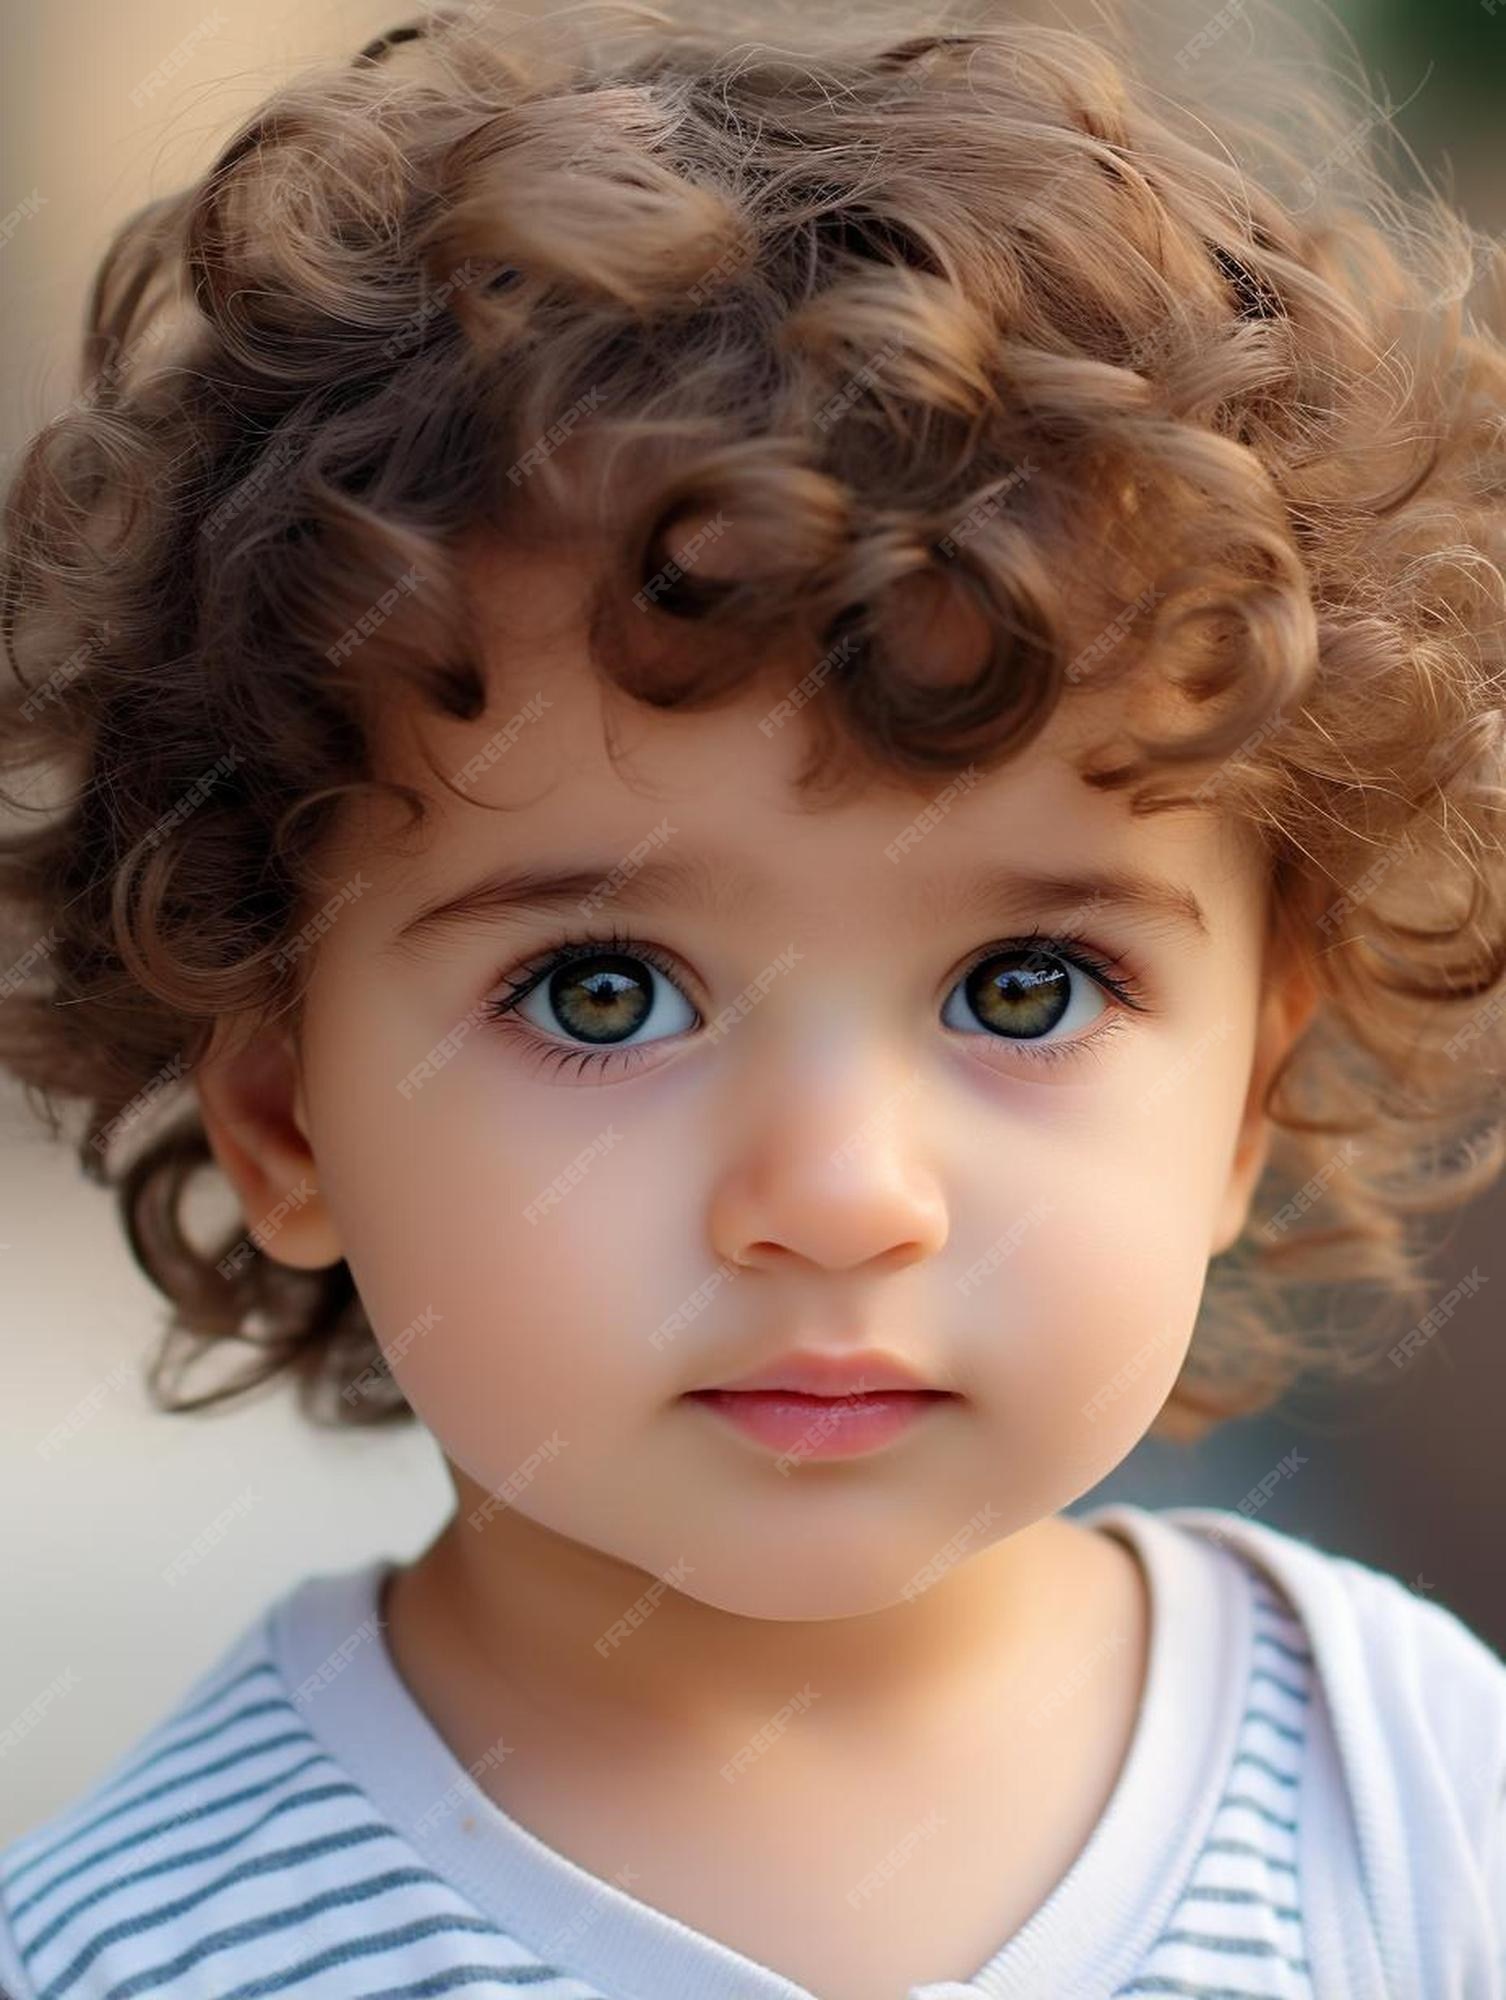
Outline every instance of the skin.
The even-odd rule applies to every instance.
[[[936,1973],[936,1930],[981,1959],[1047,1894],[1091,1831],[1121,1765],[1142,1689],[1146,1607],[1137,1563],[1122,1544],[1057,1516],[1120,1463],[1151,1425],[1182,1367],[1211,1258],[1239,1236],[1271,1134],[1260,1105],[1270,1072],[1311,1015],[1312,989],[1266,957],[1267,889],[1259,853],[1206,812],[1130,818],[1122,797],[1094,794],[1070,760],[1113,719],[1075,696],[1017,760],[963,788],[897,864],[884,849],[944,787],[881,786],[814,814],[794,802],[805,727],[757,728],[811,660],[771,657],[768,682],[719,711],[664,714],[607,694],[577,630],[581,559],[488,549],[474,573],[494,630],[487,711],[471,723],[394,711],[379,725],[378,764],[432,800],[431,828],[399,842],[395,807],[365,801],[343,821],[324,861],[331,883],[366,882],[316,944],[300,1038],[266,1029],[237,1046],[231,1023],[195,1079],[212,1146],[253,1221],[309,1182],[265,1249],[303,1269],[347,1259],[398,1384],[445,1454],[457,1511],[388,1595],[388,1647],[457,1756],[473,1758],[505,1731],[538,1751],[486,1779],[511,1811],[606,1875],[622,1855],[559,1804],[564,1770],[601,1803],[620,1774],[642,1895],[753,1949],[761,1920],[698,1895],[645,1809],[643,1776],[712,1842],[749,1852],[762,1803],[789,1841],[792,1762],[768,1754],[728,1804],[718,1767],[805,1685],[821,1696],[798,1720],[803,1757],[849,1781],[839,1813],[812,1808],[832,1841],[857,1812],[856,1774],[882,1740],[897,1833],[940,1794],[964,1829],[983,1741],[991,1775],[1050,1802],[1011,1859],[994,1854],[967,1907],[930,1906],[909,1967],[890,1952],[868,1994]],[[633,1037],[642,1058],[539,1068],[515,1035],[483,1023],[409,1096],[397,1086],[454,1026],[580,921],[533,915],[443,938],[409,959],[383,952],[399,923],[492,866],[619,860],[665,819],[677,854],[723,848],[766,884],[716,917],[679,906],[637,914],[630,878],[585,929],[621,926],[668,958],[680,987],[645,971],[659,1010]],[[957,1395],[885,1451],[792,1472],[682,1396],[800,1346],[887,1348]],[[1134,1014],[1075,969],[1073,1015],[1046,1037],[1076,1052],[1047,1064],[970,1014],[957,987],[984,949],[1076,916],[1098,955],[1134,968],[1150,1011]],[[1004,857],[1071,870],[1130,862],[1196,893],[1211,934],[1104,907],[947,917],[934,890]],[[1018,1719],[1111,1633],[1125,1645],[1052,1730],[1021,1731]],[[418,751],[452,775],[540,690],[550,704],[461,798],[434,781]],[[536,988],[525,1027],[546,1045],[581,1047]],[[734,1270],[671,1339],[649,1338],[721,1266]],[[833,1992],[853,1958],[780,1958]],[[537,1223],[524,1211],[583,1152],[585,1167]],[[970,1290],[958,1281],[1015,1226],[1010,1252]],[[646,1591],[651,1608],[620,1644],[595,1645]],[[751,989],[758,997],[718,1040],[701,1027]],[[870,1828],[836,1873],[847,1882],[881,1844]],[[941,1554],[945,1572],[917,1595],[904,1587]]]

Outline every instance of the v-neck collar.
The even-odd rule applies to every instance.
[[[1099,1996],[1130,1976],[1164,1924],[1206,1834],[1238,1732],[1252,1620],[1237,1561],[1163,1513],[1120,1502],[1076,1516],[1078,1524],[1115,1534],[1139,1557],[1150,1587],[1150,1632],[1145,1686],[1130,1745],[1108,1804],[1076,1861],[1033,1914],[980,1969],[912,1987],[909,2000],[1039,2000],[1039,1994]],[[621,2000],[817,2000],[807,1989],[593,1874],[547,1845],[482,1792],[436,1730],[379,1640],[347,1650],[337,1687],[304,1711],[309,1728],[427,1863],[497,1925],[548,1963]],[[269,1639],[288,1686],[299,1687],[376,1614],[395,1559],[383,1557],[350,1571],[308,1577],[269,1613]]]

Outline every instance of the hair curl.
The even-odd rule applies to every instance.
[[[1157,1428],[1184,1436],[1268,1403],[1309,1363],[1360,1369],[1368,1349],[1298,1323],[1325,1287],[1378,1287],[1393,1310],[1428,1297],[1415,1217],[1458,1205],[1501,1171],[1506,939],[1500,835],[1506,349],[1475,293],[1480,242],[1442,199],[1396,194],[1368,154],[1364,114],[1305,80],[1252,113],[1254,63],[1239,65],[1240,112],[1193,101],[1217,63],[1138,52],[1110,21],[1097,34],[1012,19],[1001,6],[902,3],[823,25],[769,8],[693,24],[648,7],[578,8],[501,28],[462,8],[287,83],[233,136],[200,182],[141,210],[117,231],[92,286],[81,395],[29,443],[8,490],[0,589],[11,670],[0,713],[3,770],[59,782],[0,847],[0,1057],[59,1136],[59,1098],[86,1106],[80,1164],[116,1192],[133,1254],[172,1306],[150,1385],[160,1408],[197,1410],[289,1373],[315,1422],[381,1422],[412,1415],[383,1363],[347,1266],[293,1271],[238,1231],[197,1243],[184,1216],[190,1181],[212,1158],[188,1081],[224,1017],[296,1020],[308,956],[290,948],[328,890],[316,860],[344,796],[374,787],[370,719],[401,690],[466,719],[485,705],[460,553],[472,534],[609,536],[588,628],[600,672],[654,706],[707,705],[736,695],[782,632],[846,653],[810,714],[821,742],[801,786],[876,769],[925,789],[971,762],[993,771],[1040,733],[1067,692],[1133,685],[1174,693],[1198,729],[1133,740],[1136,757],[1091,772],[1142,812],[1199,801],[1249,828],[1268,857],[1279,938],[1310,967],[1321,1005],[1266,1094],[1276,1140],[1244,1239],[1214,1264],[1198,1334]],[[938,596],[978,612],[987,639],[968,673],[924,671],[894,632]],[[747,564],[729,577],[664,561],[675,524],[722,506],[747,530]],[[225,1341],[254,1350],[239,1378],[197,1398],[177,1393],[190,1361]]]

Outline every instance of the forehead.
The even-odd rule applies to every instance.
[[[491,541],[473,545],[467,559],[486,693],[484,711],[466,722],[406,703],[378,712],[372,729],[375,770],[423,794],[431,817],[422,834],[400,834],[401,812],[380,798],[363,807],[363,837],[385,847],[400,884],[454,886],[474,863],[623,857],[653,833],[682,853],[736,852],[776,877],[801,856],[856,888],[893,882],[899,860],[913,879],[983,857],[1063,870],[1108,862],[1200,873],[1203,886],[1256,878],[1262,864],[1254,839],[1207,810],[1132,818],[1125,795],[1089,785],[1083,767],[1122,748],[1131,695],[1116,689],[1068,694],[1038,737],[1001,767],[917,779],[878,772],[835,805],[814,805],[796,786],[813,748],[813,709],[830,694],[812,674],[820,655],[790,639],[770,645],[755,677],[712,708],[655,709],[616,689],[592,659],[585,622],[595,559],[589,547],[532,549]],[[926,627],[920,667],[944,675],[967,638],[938,624]]]

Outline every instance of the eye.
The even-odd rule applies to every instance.
[[[568,941],[529,965],[507,993],[487,1003],[487,1013],[502,1026],[514,1015],[560,1046],[535,1053],[588,1063],[605,1061],[618,1051],[630,1057],[643,1043],[683,1033],[697,1024],[699,1015],[680,989],[667,962],[653,949],[615,931],[607,941]]]
[[[1137,982],[1125,971],[1117,975],[1080,940],[1042,939],[1038,934],[988,948],[951,991],[942,1015],[944,1025],[964,1033],[974,1033],[1006,1043],[1032,1060],[1055,1060],[1097,1050],[1104,1039],[1126,1025],[1123,1013],[1110,1013],[1110,993],[1130,1009],[1144,1008]]]
[[[700,1024],[700,1015],[687,998],[672,964],[658,949],[614,928],[607,938],[567,937],[521,968],[502,994],[484,1003],[484,1013],[499,1029],[520,1038],[524,1055],[541,1066],[634,1067],[649,1044],[685,1034]],[[1076,933],[1043,936],[1039,931],[995,944],[978,956],[948,996],[942,1025],[1007,1047],[1021,1059],[1035,1062],[1073,1060],[1098,1053],[1107,1038],[1128,1025],[1129,1013],[1151,1011],[1138,977],[1117,958],[1107,962]]]

